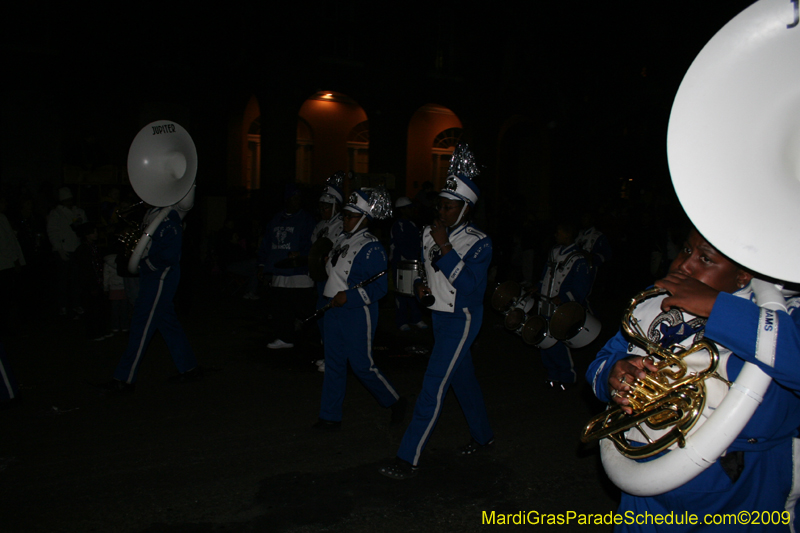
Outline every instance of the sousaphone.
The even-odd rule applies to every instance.
[[[798,65],[800,42],[796,3],[784,0],[760,0],[735,17],[712,38],[693,62],[678,90],[670,117],[667,140],[668,157],[673,184],[684,209],[700,233],[720,251],[738,263],[769,278],[800,283],[800,247],[789,241],[788,232],[800,226],[800,71]],[[625,492],[643,497],[659,494],[678,488],[716,462],[750,420],[772,380],[755,365],[747,363],[713,414],[663,455],[647,462],[638,462],[620,452],[610,437],[600,440],[602,460],[609,478]],[[753,278],[753,290],[761,308],[786,310],[779,286]],[[758,360],[772,367],[775,347],[756,352]],[[759,341],[759,349],[770,343]]]
[[[177,123],[166,120],[160,120],[151,123],[142,128],[134,139],[129,150],[127,164],[130,183],[137,195],[146,203],[156,207],[164,207],[149,224],[138,241],[129,260],[128,267],[131,273],[136,273],[140,259],[149,244],[153,233],[170,212],[169,206],[177,206],[185,211],[192,207],[194,200],[194,188],[198,161],[196,147],[189,133]]]

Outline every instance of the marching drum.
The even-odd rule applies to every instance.
[[[505,313],[504,324],[507,329],[513,331],[518,332],[519,328],[524,324],[527,319],[529,313],[534,307],[536,303],[536,299],[532,296],[527,296],[519,301],[510,309]]]
[[[549,334],[549,328],[547,319],[539,315],[529,317],[520,330],[520,333],[525,343],[540,348],[550,348],[558,341]]]
[[[400,294],[407,296],[415,296],[414,289],[414,281],[423,277],[423,266],[421,261],[415,260],[403,260],[398,262],[396,281],[396,291]]]
[[[598,319],[591,314],[587,312],[585,308],[576,302],[567,302],[557,308],[550,319],[549,328],[550,333],[554,338],[563,342],[572,348],[582,348],[596,339],[600,332],[601,325]]]
[[[507,281],[499,284],[495,289],[491,298],[491,304],[492,308],[498,311],[503,312],[507,311],[522,295],[523,290],[519,283],[512,281]]]

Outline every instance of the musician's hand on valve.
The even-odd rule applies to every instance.
[[[629,401],[626,396],[627,391],[631,390],[631,384],[637,379],[643,379],[648,371],[653,372],[657,369],[651,357],[647,357],[635,356],[617,361],[612,368],[608,380],[611,398],[616,403],[621,406],[622,410],[627,414],[632,414],[632,410],[629,406]]]
[[[340,307],[344,305],[347,301],[347,295],[345,291],[340,291],[332,298],[332,307]]]
[[[670,295],[662,300],[661,307],[664,312],[672,308],[678,308],[700,317],[708,317],[711,313],[713,306],[720,291],[713,288],[706,284],[680,272],[672,272],[660,280],[656,281],[655,286],[669,291]]]

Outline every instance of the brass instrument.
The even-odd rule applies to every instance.
[[[154,217],[135,242],[129,258],[128,269],[133,275],[138,271],[138,264],[156,230],[173,208],[185,213],[193,207],[195,194],[195,180],[197,169],[197,152],[193,140],[187,131],[176,123],[166,120],[160,120],[148,124],[141,129],[134,139],[129,150],[127,166],[131,185],[141,199],[152,206],[163,208]]]
[[[800,247],[787,244],[787,229],[798,227],[800,212],[797,208],[798,189],[798,112],[800,105],[797,89],[800,73],[796,61],[800,47],[797,1],[758,0],[725,25],[702,49],[683,78],[672,107],[667,134],[667,153],[672,184],[684,210],[703,237],[728,258],[758,274],[749,285],[763,319],[776,310],[787,310],[781,286],[762,278],[800,283]],[[610,480],[623,491],[634,496],[655,496],[676,489],[702,473],[722,456],[750,421],[771,384],[770,374],[761,369],[774,366],[777,328],[761,328],[755,354],[759,364],[746,362],[722,399],[701,425],[666,431],[678,446],[646,462],[626,457],[615,437],[602,438],[599,444],[602,463]],[[654,389],[654,401],[638,389],[632,396],[648,406],[636,409],[636,415],[622,416],[614,406],[587,426],[583,440],[599,439],[606,433],[620,436],[628,428],[660,427],[661,417],[683,421],[684,413],[703,409],[695,399],[707,384],[701,381],[677,383],[694,375],[687,371],[673,382],[663,366],[636,387]],[[689,353],[653,354],[685,359]],[[713,361],[712,351],[702,344],[690,350],[708,350]],[[715,376],[711,359],[706,374]]]
[[[118,219],[124,225],[124,229],[117,233],[116,238],[122,247],[121,251],[123,252],[126,258],[130,258],[141,236],[142,225],[141,220],[146,206],[143,201],[139,201],[117,212]]]
[[[628,416],[617,403],[610,403],[607,410],[594,417],[585,427],[581,440],[587,442],[609,437],[622,455],[636,459],[652,457],[676,443],[683,448],[688,433],[695,425],[706,404],[706,389],[704,381],[711,376],[729,383],[716,373],[720,355],[715,345],[711,341],[700,340],[688,348],[678,344],[665,348],[649,340],[634,314],[636,307],[646,300],[667,293],[662,289],[654,288],[642,292],[633,298],[623,318],[622,325],[624,330],[631,339],[646,350],[655,360],[656,371],[647,373],[644,379],[631,383],[626,395],[633,413]],[[685,357],[701,351],[708,352],[708,366],[699,372],[690,372],[685,363]],[[632,444],[624,434],[635,427],[646,445]],[[648,433],[647,428],[668,431],[656,440]]]

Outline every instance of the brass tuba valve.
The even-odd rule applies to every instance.
[[[634,309],[644,301],[666,293],[660,289],[650,289],[634,297],[623,319],[623,328],[635,343],[643,347],[653,359],[657,370],[647,373],[643,379],[636,379],[625,394],[633,413],[628,416],[617,403],[610,403],[607,409],[593,418],[585,427],[581,440],[587,442],[609,437],[622,455],[638,459],[654,456],[675,444],[683,448],[688,433],[696,423],[705,406],[706,396],[705,380],[711,377],[722,379],[715,373],[719,363],[719,354],[715,344],[705,340],[698,341],[688,348],[677,344],[665,348],[648,339],[634,316]],[[690,372],[684,359],[698,352],[708,352],[708,365],[702,371]],[[635,442],[630,441],[626,433],[633,429],[638,437]],[[665,433],[655,439],[651,434],[653,430]]]

